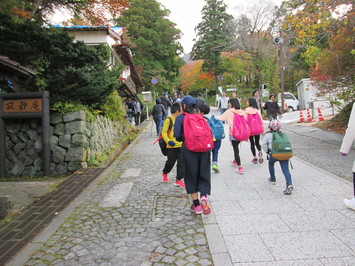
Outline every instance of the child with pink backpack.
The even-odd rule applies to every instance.
[[[222,121],[227,121],[229,125],[229,133],[234,152],[234,159],[231,163],[238,168],[235,171],[242,175],[244,172],[239,154],[239,145],[242,141],[246,141],[249,139],[250,133],[246,118],[246,114],[244,110],[240,110],[240,101],[236,98],[230,98],[228,101],[228,107],[229,109],[225,111],[222,115],[215,117]]]
[[[252,163],[256,164],[258,163],[258,159],[256,155],[256,151],[255,147],[256,147],[258,151],[259,163],[263,163],[263,154],[261,150],[260,139],[260,134],[264,133],[264,128],[260,108],[259,110],[257,102],[255,98],[249,98],[247,102],[247,106],[249,106],[245,109],[247,116],[247,120],[250,130],[250,137],[249,137],[251,152],[252,150],[253,158]]]

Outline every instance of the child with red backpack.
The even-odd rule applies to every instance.
[[[232,161],[233,165],[237,167],[236,172],[243,174],[244,172],[239,154],[239,144],[243,141],[247,141],[249,138],[249,131],[246,118],[246,114],[244,110],[240,110],[240,104],[238,98],[230,98],[228,101],[228,105],[229,109],[224,112],[221,116],[216,116],[216,118],[222,121],[227,121],[229,125],[229,133],[234,152],[234,160]]]
[[[211,213],[211,209],[208,203],[207,195],[210,195],[211,191],[211,174],[210,170],[211,164],[211,150],[213,147],[213,143],[212,132],[205,119],[202,115],[196,113],[195,107],[196,105],[196,100],[190,96],[186,96],[182,101],[183,114],[182,114],[176,118],[174,130],[174,135],[177,141],[183,141],[182,151],[183,153],[183,165],[185,185],[187,193],[191,194],[192,202],[191,209],[194,213],[207,215]]]
[[[256,147],[258,151],[259,163],[263,163],[263,154],[261,150],[260,139],[260,134],[264,133],[264,128],[260,108],[259,110],[257,102],[255,98],[249,98],[247,102],[247,106],[248,106],[245,110],[247,114],[247,120],[250,130],[250,136],[249,138],[251,150],[254,158],[253,157],[252,163],[256,164],[258,163],[258,159],[256,155],[256,152],[255,147]]]

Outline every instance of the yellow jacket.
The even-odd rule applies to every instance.
[[[174,141],[175,145],[176,146],[172,147],[171,146],[167,144],[167,148],[177,148],[182,147],[182,142],[177,141],[174,136],[174,131],[175,117],[174,117],[171,115],[170,115],[165,119],[164,124],[162,130],[162,136],[165,142],[167,143],[171,140],[172,141]],[[170,121],[171,120],[167,118],[170,117],[172,120],[172,124],[173,122],[171,129],[171,133],[170,131],[169,137],[167,133],[169,127]]]

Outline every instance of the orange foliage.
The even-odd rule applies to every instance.
[[[184,93],[194,90],[199,90],[199,89],[211,87],[213,82],[214,78],[213,74],[210,72],[202,72],[202,68],[203,60],[197,60],[195,61],[190,61],[181,68],[180,71],[182,75],[182,83],[181,87]]]
[[[15,15],[19,16],[19,17],[28,19],[31,18],[32,14],[31,12],[27,11],[17,8],[13,8],[12,10],[11,8],[11,13],[13,13]]]
[[[83,10],[84,17],[90,21],[92,25],[105,25],[109,23],[110,17],[113,18],[117,17],[125,10],[129,7],[129,0],[89,0],[87,5]]]

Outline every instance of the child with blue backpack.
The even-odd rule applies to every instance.
[[[212,130],[214,137],[214,147],[212,150],[212,170],[217,173],[219,172],[218,163],[218,153],[221,146],[222,140],[225,136],[224,133],[224,127],[222,122],[213,116],[209,118],[204,115],[208,115],[210,111],[210,107],[205,104],[203,104],[199,106],[200,114],[204,116]]]
[[[207,123],[201,115],[196,113],[196,100],[190,96],[186,96],[182,101],[183,114],[182,114],[176,118],[174,130],[174,135],[177,141],[182,141],[183,143],[182,149],[183,155],[183,167],[185,184],[187,193],[191,195],[192,202],[191,209],[195,214],[203,214],[207,215],[211,213],[211,209],[208,203],[207,195],[210,195],[211,191],[211,169],[210,171],[211,163],[211,150],[213,147],[212,133]],[[204,145],[200,145],[207,151],[192,151],[190,144],[189,130],[193,130],[187,126],[189,126],[189,119],[193,118],[199,120],[205,123],[199,126],[203,132],[199,133],[206,133],[202,141]],[[199,197],[199,192],[200,194],[200,200]]]

